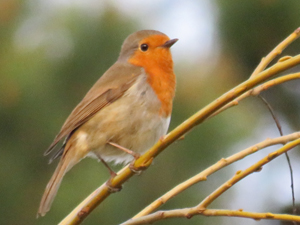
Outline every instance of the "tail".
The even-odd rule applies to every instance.
[[[47,185],[44,193],[38,210],[37,217],[40,215],[40,216],[44,216],[49,210],[60,186],[62,180],[64,176],[78,161],[73,159],[75,158],[67,154],[66,155],[62,157],[55,171]]]

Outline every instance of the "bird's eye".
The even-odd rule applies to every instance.
[[[142,44],[140,47],[141,51],[145,52],[146,51],[148,50],[148,45],[146,44]]]

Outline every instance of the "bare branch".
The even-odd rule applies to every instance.
[[[248,212],[241,210],[234,210],[212,209],[206,209],[200,210],[195,207],[194,208],[180,209],[176,210],[164,211],[160,211],[153,214],[132,220],[126,222],[120,225],[132,225],[151,224],[157,221],[170,218],[186,218],[190,219],[193,215],[216,216],[237,217],[248,218],[257,220],[266,219],[270,220],[274,220],[293,221],[300,222],[300,216],[297,216],[285,214],[275,214],[267,212],[267,213]]]
[[[292,198],[293,214],[296,214],[297,209],[296,206],[295,201],[294,186],[294,182],[293,171],[291,161],[289,156],[287,152],[285,154],[289,169],[290,173],[290,177],[291,183],[290,187],[291,187]],[[278,130],[281,136],[283,136],[282,126],[281,125],[278,119],[275,114],[274,110],[273,109],[266,99],[261,96],[262,95],[257,95],[263,102],[267,107],[272,116],[272,117],[276,124]],[[294,224],[296,224],[295,221]]]
[[[242,159],[247,156],[267,147],[279,144],[284,144],[288,142],[292,141],[300,137],[300,132],[296,132],[291,134],[272,139],[268,139],[250,147],[243,150],[231,156],[224,159],[219,160],[218,162],[196,175],[184,182],[178,185],[156,200],[133,217],[133,219],[141,217],[149,214],[154,211],[169,200],[185,190],[198,182],[205,181],[207,177],[225,167],[237,161]]]
[[[237,171],[235,175],[229,180],[222,185],[216,190],[202,201],[198,206],[198,208],[205,208],[209,205],[217,198],[223,193],[233,186],[236,183],[245,177],[255,172],[257,172],[261,170],[262,166],[268,163],[279,156],[280,155],[290,150],[296,146],[300,144],[300,139],[297,139],[293,141],[286,144],[278,150],[273,152],[269,154],[261,160],[251,166],[245,170],[243,171]]]
[[[230,102],[226,105],[211,115],[210,117],[216,116],[216,115],[233,106],[236,106],[242,100],[250,96],[255,96],[268,89],[275,86],[283,83],[289,81],[300,78],[300,73],[292,73],[294,74],[285,75],[266,82],[257,87],[250,90],[241,95],[234,100]]]
[[[237,171],[235,175],[230,179],[218,188],[208,196],[198,205],[196,207],[183,209],[164,211],[160,211],[156,213],[130,220],[121,225],[131,225],[152,223],[156,221],[168,218],[184,217],[189,218],[195,215],[205,215],[205,211],[210,209],[206,209],[210,204],[226,191],[239,181],[252,173],[260,171],[263,166],[279,156],[292,149],[300,144],[300,138],[286,144],[278,150],[273,152],[248,168],[243,171]],[[240,217],[246,217],[256,219],[256,217],[251,217],[251,215],[256,216],[260,216],[259,219],[282,219],[292,221],[300,221],[300,216],[289,215],[285,215],[266,213],[259,214],[250,212],[236,211],[224,210],[223,212],[233,212],[230,214],[221,213],[222,211],[220,210],[220,214],[217,216],[229,216],[240,215]],[[219,210],[214,211],[215,212]]]
[[[278,45],[265,57],[264,57],[251,75],[250,78],[257,75],[267,67],[275,57],[281,54],[283,50],[287,47],[300,36],[300,27],[299,27],[290,35]]]

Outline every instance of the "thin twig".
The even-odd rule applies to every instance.
[[[288,164],[290,173],[291,186],[290,184],[292,195],[292,206],[293,208],[292,213],[296,215],[297,210],[295,202],[294,182],[293,171],[291,163],[290,158],[287,152],[285,154]],[[282,127],[278,119],[275,114],[274,110],[273,109],[266,99],[261,96],[262,95],[257,95],[264,103],[267,107],[272,116],[272,117],[275,122],[279,132],[282,137],[283,135]],[[294,222],[294,225],[296,225],[296,222]]]
[[[260,94],[256,96],[259,98],[260,98],[267,107],[272,116],[273,119],[276,124],[277,128],[279,132],[280,136],[283,136],[282,127],[277,117],[276,116],[274,111],[272,107],[265,98],[263,98]]]
[[[200,210],[196,207],[192,208],[181,209],[165,211],[160,211],[150,215],[142,217],[126,222],[120,225],[132,225],[151,224],[157,221],[165,219],[174,218],[187,218],[189,219],[195,215],[212,216],[238,217],[243,218],[248,218],[256,220],[260,220],[264,219],[271,220],[294,221],[300,222],[300,216],[297,216],[285,214],[275,214],[267,212],[267,213],[248,212],[241,210],[234,210],[212,209],[206,209]]]
[[[211,204],[213,201],[230,188],[236,183],[250,174],[261,170],[262,166],[268,163],[279,156],[280,155],[290,150],[296,146],[300,144],[300,139],[297,139],[293,141],[286,144],[278,150],[273,152],[269,154],[261,160],[251,166],[243,171],[237,171],[237,173],[229,180],[222,185],[216,190],[202,201],[198,206],[200,208],[207,208],[207,206]]]
[[[128,225],[145,224],[152,223],[156,221],[168,218],[183,217],[190,218],[195,215],[205,215],[204,212],[210,209],[206,209],[210,204],[226,191],[239,181],[252,173],[260,171],[264,165],[268,163],[279,156],[299,145],[300,145],[300,138],[286,144],[278,150],[271,153],[248,168],[243,171],[237,171],[235,175],[230,179],[214,191],[208,196],[198,205],[192,208],[172,210],[166,211],[160,211],[152,214],[127,221],[121,225]],[[283,216],[279,214],[263,213],[265,214],[255,214],[262,216],[258,219],[281,219],[292,221],[300,221],[300,216],[288,215]],[[248,216],[246,216],[248,212],[245,213],[241,213],[238,215],[245,217],[256,219],[256,217],[251,217],[256,215],[254,214],[250,212]],[[220,213],[220,215],[225,216],[234,216],[234,214],[224,214]],[[226,210],[228,212],[232,212],[234,211]]]
[[[265,69],[271,62],[275,57],[281,54],[283,50],[287,47],[300,36],[300,27],[298,28],[284,40],[271,51],[266,57],[262,58],[261,62],[259,64],[251,75],[250,78],[257,75]]]
[[[195,184],[206,180],[208,176],[233,163],[246,157],[247,156],[267,147],[279,144],[284,144],[288,142],[292,141],[300,137],[300,132],[296,132],[294,133],[280,137],[271,139],[267,139],[263,141],[236,153],[231,156],[224,159],[224,158],[220,160],[216,163],[194,176],[189,179],[178,185],[156,200],[150,204],[132,218],[133,219],[141,217],[147,215],[155,210],[172,198],[176,196],[188,188]]]
[[[238,105],[240,101],[250,96],[255,96],[268,89],[272,87],[276,86],[285,82],[300,78],[300,73],[292,73],[294,74],[290,74],[282,76],[266,82],[265,83],[254,88],[246,92],[238,97],[234,100],[230,102],[226,105],[214,113],[208,118],[210,118],[217,115],[218,114],[231,107],[234,106]]]

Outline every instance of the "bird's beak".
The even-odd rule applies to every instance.
[[[179,40],[176,38],[174,39],[172,39],[165,42],[161,47],[165,48],[169,48]]]

